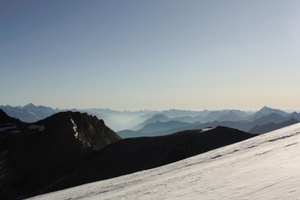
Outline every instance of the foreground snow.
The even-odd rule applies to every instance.
[[[34,199],[114,199],[202,199],[278,199],[300,199],[300,123],[275,131],[238,143],[183,160],[178,162],[157,168],[136,173],[112,179],[101,181],[35,197]]]

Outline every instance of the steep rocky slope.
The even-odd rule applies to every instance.
[[[109,144],[117,141],[121,139],[120,137],[106,126],[103,121],[91,116],[77,112],[67,112],[59,113],[35,123],[24,123],[9,117],[2,111],[0,111],[0,166],[0,199],[12,199],[18,197],[22,198],[40,193],[48,187],[63,179],[80,164],[92,156],[99,150]]]

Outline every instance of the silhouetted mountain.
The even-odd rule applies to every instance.
[[[204,117],[202,121],[205,122],[222,121],[240,121],[245,119],[249,114],[245,112],[237,110],[219,110],[217,111],[213,111],[209,113],[209,114]]]
[[[176,121],[159,122],[146,124],[144,127],[136,131],[129,130],[119,131],[118,134],[123,138],[135,137],[148,136],[158,136],[165,135],[180,131],[187,130],[202,129],[200,128],[210,127],[223,126],[241,130],[241,131],[250,132],[255,127],[266,125],[273,123],[272,127],[284,127],[285,123],[282,123],[289,120],[293,118],[300,118],[300,114],[294,113],[286,117],[276,113],[272,113],[267,115],[253,121],[218,121],[216,120],[212,122],[201,123],[199,122],[191,123]],[[265,130],[275,130],[270,128]],[[292,124],[287,123],[286,126],[290,125]]]
[[[52,115],[57,112],[59,111],[57,110],[55,110],[49,107],[41,106],[35,106],[35,105],[31,103],[21,107],[22,106],[14,107],[8,105],[6,106],[2,106],[1,104],[0,109],[1,109],[8,115],[15,118],[19,119],[24,122],[35,122],[39,120],[43,119]]]
[[[43,119],[52,115],[60,111],[57,109],[52,109],[51,107],[41,106],[43,105],[35,106],[34,104],[30,103],[31,104],[28,104],[24,106],[23,105],[23,109],[34,114],[37,118],[38,120]]]
[[[154,115],[150,118],[149,118],[143,122],[137,125],[134,129],[140,129],[144,127],[146,125],[151,123],[162,122],[166,122],[170,120],[170,118],[163,114],[156,114]]]
[[[203,117],[199,115],[200,116],[193,117],[189,116],[185,116],[172,118],[169,120],[178,121],[190,123],[200,122],[203,121]]]
[[[255,120],[260,118],[264,116],[266,116],[273,113],[278,114],[284,117],[290,116],[289,115],[289,113],[282,111],[282,110],[270,108],[265,106],[266,107],[261,108],[260,110],[256,112],[252,118],[252,120]]]
[[[192,156],[202,153],[227,145],[253,137],[254,135],[239,131],[239,130],[222,127],[217,127],[212,129],[204,131],[198,130],[180,132],[170,135],[158,137],[145,137],[124,139],[108,146],[89,159],[89,160],[83,163],[65,178],[58,183],[48,188],[47,192],[57,190],[95,181],[106,179],[123,175],[168,164]]]
[[[212,121],[214,122],[209,122],[201,124],[202,125],[192,126],[191,129],[195,129],[199,127],[201,128],[210,127],[220,126],[224,126],[232,128],[241,130],[246,132],[253,127],[252,123],[247,121],[216,121]]]
[[[152,133],[160,131],[163,131],[176,128],[185,127],[191,124],[189,123],[188,123],[177,121],[172,121],[162,122],[158,121],[154,123],[146,124],[141,130],[140,128],[139,133],[140,131],[144,133]]]
[[[237,110],[229,110],[228,112],[221,117],[216,120],[221,121],[240,121],[247,120],[248,116],[249,118],[250,113],[248,112]]]
[[[125,130],[117,132],[122,138],[142,137],[145,136],[159,136],[166,135],[180,131],[186,130],[190,129],[191,126],[195,126],[200,124],[199,122],[191,123],[184,122],[178,121],[168,121],[164,122],[156,121],[158,122],[146,124],[145,126],[140,129],[136,131],[130,130]],[[195,128],[193,129],[199,129],[199,127]]]
[[[295,124],[299,122],[299,120],[293,118],[286,121],[276,124],[273,122],[266,124],[262,125],[258,125],[252,128],[249,132],[255,134],[261,134],[265,133],[282,128],[288,126]]]
[[[5,124],[14,123],[20,123],[20,120],[10,117],[2,110],[0,108],[0,123],[3,127]]]
[[[298,120],[299,122],[300,120],[300,113],[294,112],[289,116],[289,118],[293,118]]]
[[[25,197],[34,195],[46,189],[53,184],[63,179],[80,164],[92,156],[99,150],[111,143],[115,142],[121,139],[120,137],[106,126],[103,121],[91,116],[77,112],[64,112],[55,114],[43,120],[33,123],[25,123],[8,116],[1,110],[0,115],[0,173],[0,199],[13,199],[17,197],[21,199]]]
[[[257,125],[262,125],[272,123],[272,122],[276,124],[279,123],[281,123],[285,121],[290,118],[288,117],[289,116],[285,117],[279,114],[275,113],[272,113],[261,117],[257,119],[252,121],[252,124],[256,126]]]
[[[170,118],[184,117],[187,116],[196,117],[200,115],[201,116],[203,116],[210,112],[211,111],[204,110],[206,111],[199,111],[185,110],[172,109],[168,110],[164,110],[160,112]]]
[[[33,122],[38,121],[37,117],[32,113],[30,113],[22,108],[20,107],[13,107],[8,105],[6,106],[0,106],[0,110],[1,109],[11,117],[12,117],[22,120],[20,121],[29,122]]]

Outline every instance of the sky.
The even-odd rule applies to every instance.
[[[182,109],[191,110],[214,109],[258,109],[264,106],[300,110],[300,0],[230,0],[226,1],[220,0],[91,0],[84,1],[80,0],[0,0],[0,105],[24,105],[31,102],[37,105],[44,105],[56,108],[108,108],[118,110],[163,109]]]

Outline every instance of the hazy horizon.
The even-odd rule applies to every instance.
[[[300,0],[267,0],[263,1],[253,0],[240,1],[236,0],[191,1],[169,0],[139,1],[135,0],[121,1],[83,1],[79,0],[47,1],[30,0],[28,1],[0,1],[0,90],[1,94],[0,105],[22,106],[31,103],[62,109],[108,108],[114,110],[166,110],[170,109],[193,110],[217,110],[224,109],[257,110],[265,106],[286,110],[300,110],[299,78],[300,70]]]
[[[122,110],[110,108],[98,107],[86,107],[82,108],[72,107],[68,108],[52,107],[48,105],[36,104],[31,102],[26,104],[20,105],[15,105],[7,104],[5,105],[1,104],[0,106],[4,106],[21,107],[28,106],[26,105],[32,104],[35,106],[42,106],[49,107],[53,109],[65,110],[69,110],[76,109],[80,110],[97,109],[101,109],[105,110],[107,109],[113,111],[124,112],[128,111],[129,112],[150,111],[159,111],[157,112],[164,111],[172,110],[185,111],[193,111],[197,112],[206,111],[213,111],[232,110],[238,110],[248,112],[255,112],[260,110],[264,108],[265,107],[273,109],[278,109],[287,112],[300,112],[300,109],[288,109],[273,107],[267,106],[267,105],[259,107],[255,109],[248,109],[230,108],[210,109],[201,109],[197,110],[189,109],[171,108],[167,109],[149,109],[145,108],[134,110]]]

